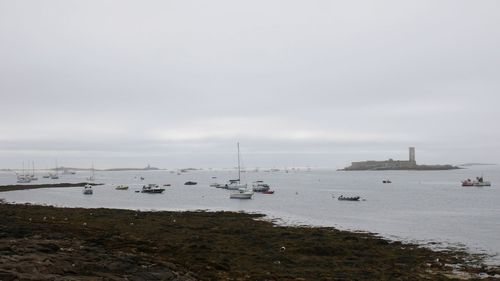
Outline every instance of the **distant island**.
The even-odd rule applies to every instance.
[[[160,170],[159,168],[153,167],[152,167],[148,164],[146,167],[142,168],[115,168],[105,169],[101,171],[131,171],[142,170],[140,171],[147,170]]]
[[[490,163],[465,163],[458,166],[460,166],[466,167],[467,166],[493,166],[498,164]]]
[[[350,166],[339,170],[346,171],[355,171],[372,170],[376,171],[389,170],[445,170],[460,169],[460,167],[451,165],[417,165],[415,158],[415,148],[410,146],[409,151],[409,160],[395,160],[391,159],[383,161],[375,161],[373,160],[357,162],[352,162]]]

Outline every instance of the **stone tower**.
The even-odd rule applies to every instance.
[[[415,164],[416,164],[415,155],[415,148],[413,147],[409,147],[409,159],[410,163]]]

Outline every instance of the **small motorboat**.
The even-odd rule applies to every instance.
[[[183,184],[185,185],[197,185],[197,182],[192,181],[188,181]]]
[[[261,192],[261,193],[266,194],[274,194],[275,191],[273,190],[269,190],[265,191]]]
[[[144,180],[145,178],[144,177],[140,177],[140,180]]]
[[[462,181],[462,186],[474,186],[474,182],[470,179],[469,179]]]
[[[359,201],[360,197],[358,196],[350,197],[346,197],[342,195],[341,194],[338,198],[338,200],[343,201]]]
[[[118,185],[118,186],[114,188],[117,190],[128,190],[129,186],[123,185]]]
[[[83,194],[86,195],[91,195],[93,194],[92,185],[88,184],[84,186]]]
[[[257,181],[252,184],[252,188],[254,192],[265,192],[270,190],[270,186],[262,181]]]
[[[382,182],[385,184],[392,183],[390,180],[383,180]]]
[[[143,186],[142,191],[140,192],[145,193],[161,193],[165,191],[165,189],[164,188],[160,188],[157,184],[148,184],[147,186]]]
[[[166,187],[171,186],[171,184],[164,184],[162,185]]]

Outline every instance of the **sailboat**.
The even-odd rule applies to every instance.
[[[87,178],[88,181],[94,181],[95,179],[94,168],[94,164],[92,163],[91,173],[90,177]]]
[[[240,157],[239,142],[237,143],[238,157],[238,181],[234,180],[228,185],[228,189],[230,189],[229,186],[231,186],[234,191],[230,195],[230,199],[251,199],[254,193],[253,191],[248,189],[246,184],[241,184],[241,176]],[[234,188],[237,187],[236,189]]]
[[[25,173],[25,168],[24,163],[23,161],[23,166],[22,173],[20,176],[18,173],[17,178],[17,183],[30,183],[31,181],[31,177]]]
[[[57,160],[56,161],[55,173],[56,172],[55,174],[51,174],[50,177],[52,179],[59,179],[58,170]]]
[[[32,165],[32,174],[30,175],[30,179],[31,181],[35,181],[38,180],[38,179],[35,174],[35,165],[33,160]]]

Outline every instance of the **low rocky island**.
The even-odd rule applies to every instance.
[[[340,170],[345,171],[358,171],[371,170],[378,171],[389,170],[445,170],[460,169],[460,167],[451,165],[420,165],[416,163],[415,156],[415,148],[411,147],[409,149],[409,160],[395,160],[391,159],[383,161],[374,161],[374,160],[355,162],[350,163],[352,165]]]
[[[452,249],[438,252],[417,245],[385,240],[370,233],[358,233],[328,228],[294,227],[278,226],[269,221],[263,220],[263,215],[226,212],[142,212],[130,210],[103,209],[61,208],[42,206],[0,203],[0,280],[159,280],[183,281],[204,280],[453,280],[482,277],[486,280],[494,280],[500,276],[500,270],[482,264],[481,257]]]

